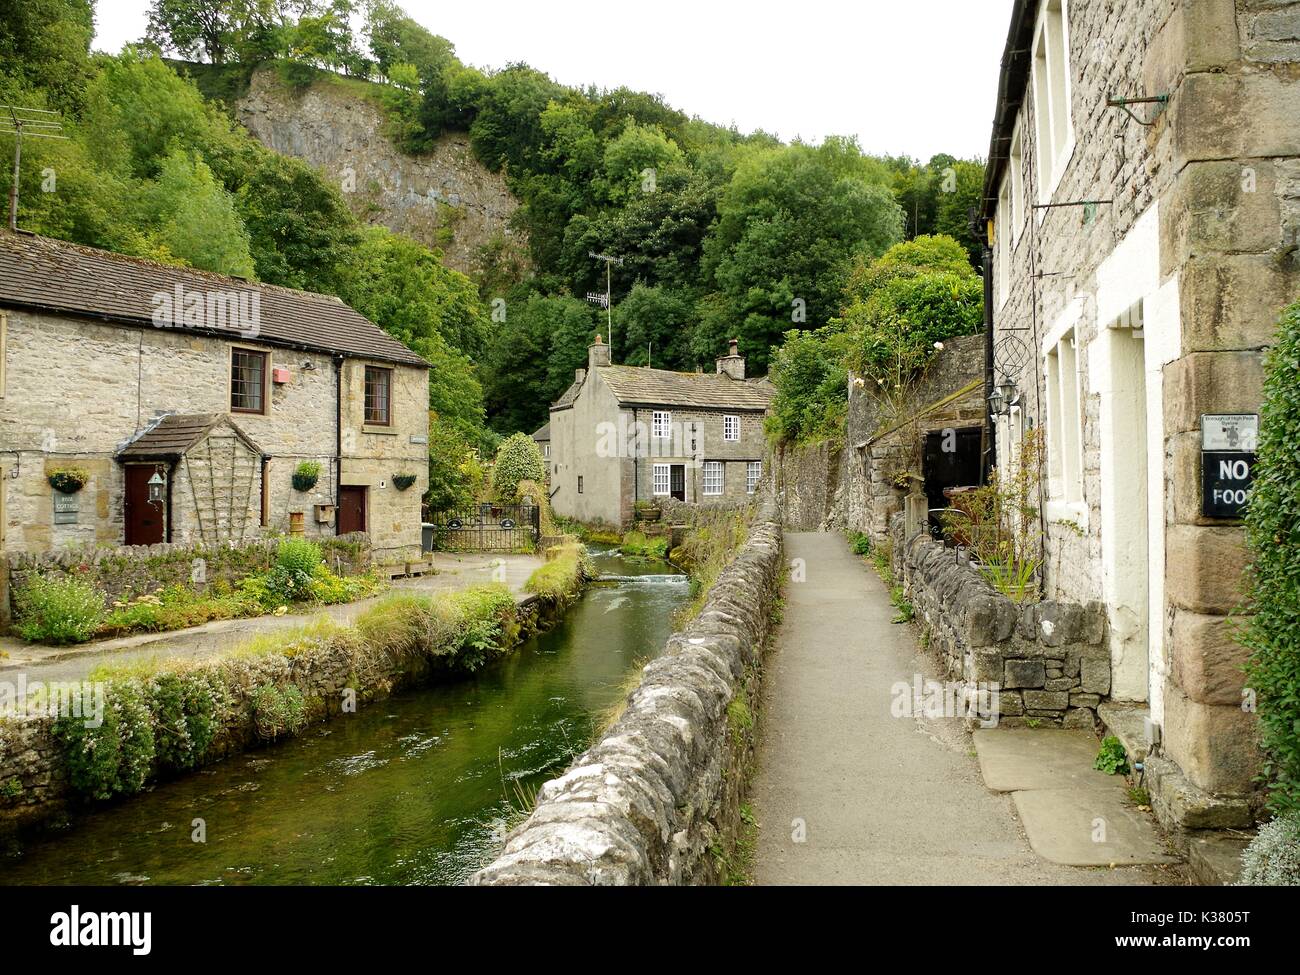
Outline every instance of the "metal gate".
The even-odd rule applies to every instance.
[[[540,535],[540,509],[533,505],[502,505],[483,503],[476,506],[430,513],[429,523],[433,525],[433,545],[435,549],[455,551],[530,552],[536,550]]]

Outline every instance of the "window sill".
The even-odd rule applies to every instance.
[[[366,434],[385,435],[396,436],[398,431],[391,426],[362,424],[362,433]]]
[[[1089,506],[1083,501],[1068,501],[1061,499],[1053,499],[1047,501],[1044,507],[1044,514],[1047,522],[1071,522],[1084,531],[1088,530],[1089,518]]]

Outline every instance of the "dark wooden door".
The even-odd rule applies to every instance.
[[[363,486],[340,486],[337,516],[337,534],[366,531],[366,496],[367,488]]]
[[[926,434],[923,471],[925,492],[933,531],[941,533],[942,525],[937,510],[951,506],[943,491],[949,488],[977,486],[980,482],[982,438],[982,431],[979,427],[945,431],[936,431]]]
[[[680,501],[685,501],[685,469],[684,465],[671,465],[670,470],[670,494],[673,499]]]
[[[162,543],[165,536],[165,501],[149,502],[149,480],[155,471],[154,465],[126,465],[125,470],[125,503],[124,507],[125,541],[126,545],[143,545]]]

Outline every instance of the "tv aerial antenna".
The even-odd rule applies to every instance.
[[[14,105],[0,104],[0,131],[14,133],[15,143],[12,182],[9,195],[9,229],[15,232],[18,228],[17,223],[22,146],[23,137],[65,140],[69,138],[62,134],[62,123],[58,112]]]

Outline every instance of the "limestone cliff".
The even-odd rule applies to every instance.
[[[509,219],[519,203],[506,187],[504,175],[487,170],[474,158],[467,134],[445,133],[429,152],[417,156],[403,153],[386,137],[383,107],[335,78],[322,78],[300,92],[285,84],[273,68],[255,71],[247,91],[234,104],[235,115],[259,142],[281,153],[305,160],[338,184],[355,215],[364,222],[384,225],[442,251],[446,265],[476,277],[486,270],[485,261],[527,268],[527,242],[509,227]]]

